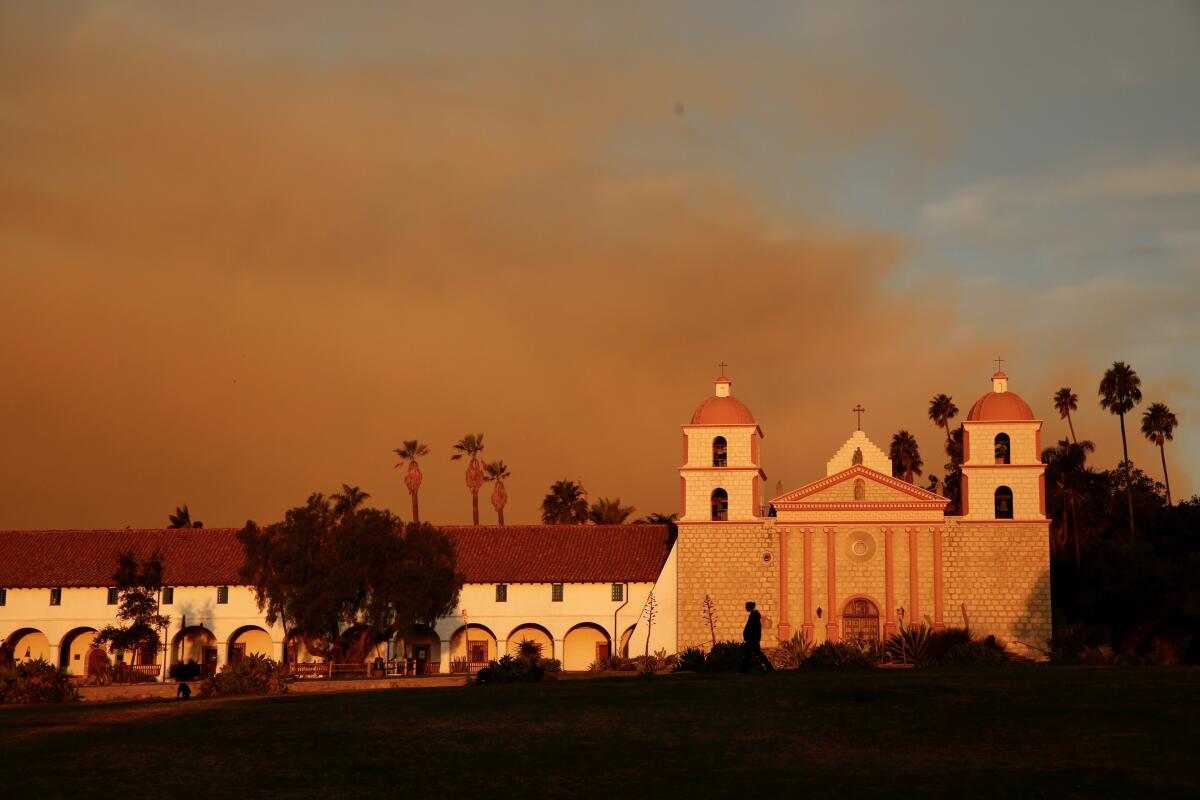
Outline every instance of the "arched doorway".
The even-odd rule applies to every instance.
[[[172,640],[172,664],[181,664],[194,663],[199,665],[201,676],[212,676],[217,672],[218,652],[214,633],[201,626],[190,626],[178,632]]]
[[[564,639],[562,666],[563,670],[586,671],[592,664],[601,665],[606,663],[611,653],[611,642],[607,631],[600,625],[588,622],[579,624],[568,631]]]
[[[268,658],[274,658],[274,646],[269,633],[264,629],[258,626],[245,626],[238,629],[229,637],[228,648],[228,661],[233,662],[247,656],[256,654]]]
[[[636,628],[636,624],[628,627],[621,637],[620,642],[620,654],[628,659],[631,655],[630,650],[631,641]]]
[[[32,628],[25,628],[17,631],[7,638],[5,647],[11,656],[13,663],[17,664],[40,659],[48,662],[50,658],[50,644],[48,638],[40,630]]]
[[[850,599],[845,605],[842,616],[843,626],[843,640],[879,643],[880,637],[879,611],[877,605],[868,598],[859,597]]]
[[[463,671],[465,665],[472,674],[487,666],[488,662],[499,657],[497,650],[497,640],[491,629],[476,623],[471,623],[465,630],[462,626],[455,631],[450,640],[451,660],[451,671]]]
[[[63,637],[60,647],[60,667],[72,675],[89,675],[92,671],[92,665],[91,652],[98,649],[93,644],[98,632],[93,627],[80,627],[70,631]]]
[[[553,639],[549,631],[540,625],[532,623],[525,623],[515,628],[509,635],[507,640],[509,654],[517,655],[522,641],[527,640],[541,646],[540,658],[546,660],[556,658],[553,647]]]
[[[101,672],[109,666],[110,662],[109,656],[103,648],[97,647],[93,647],[87,653],[84,671],[84,676],[90,676],[98,672]]]

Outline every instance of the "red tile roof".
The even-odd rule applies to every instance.
[[[170,585],[236,585],[243,554],[235,529],[190,529],[0,531],[0,588],[99,587],[111,585],[118,552],[132,549],[139,560],[158,548],[164,555],[165,581]],[[657,579],[669,552],[668,527],[657,525],[586,526],[492,526],[443,528],[455,542],[459,567],[470,583],[575,582],[651,582]]]

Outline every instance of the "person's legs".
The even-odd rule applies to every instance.
[[[742,660],[739,666],[739,672],[744,673],[748,672],[752,657],[752,651],[754,646],[751,642],[744,643]]]

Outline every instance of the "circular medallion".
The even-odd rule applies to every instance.
[[[848,538],[848,548],[850,557],[856,561],[864,562],[870,560],[873,556],[876,549],[876,545],[873,538],[870,534],[863,531],[856,531]]]

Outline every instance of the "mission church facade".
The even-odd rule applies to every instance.
[[[379,645],[367,658],[383,660],[392,674],[447,672],[454,666],[474,669],[530,638],[570,670],[584,669],[612,653],[682,649],[740,637],[746,600],[755,600],[764,617],[764,647],[803,631],[812,641],[884,638],[902,625],[926,621],[934,628],[967,624],[979,635],[994,635],[1014,652],[1038,657],[1050,636],[1049,535],[1040,442],[1042,424],[999,371],[963,423],[962,515],[945,516],[946,498],[893,477],[888,456],[857,429],[827,463],[825,477],[769,500],[773,515],[762,515],[761,429],[748,408],[731,394],[731,379],[722,376],[683,429],[683,463],[679,470],[681,509],[676,533],[659,525],[446,527],[466,581],[455,613]],[[42,658],[83,676],[109,657],[91,645],[97,631],[115,620],[116,591],[108,586],[119,551],[163,553],[166,583],[159,604],[172,621],[160,652],[129,654],[128,661],[149,674],[163,676],[171,664],[194,660],[208,673],[244,654],[257,652],[293,664],[296,672],[319,672],[318,662],[278,624],[268,625],[255,604],[253,588],[237,584],[242,555],[235,529],[0,531],[0,649],[17,661]]]

